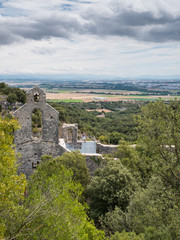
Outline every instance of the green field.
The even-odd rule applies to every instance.
[[[155,101],[160,99],[158,98],[150,98],[152,99],[148,98],[140,98],[137,97],[133,98],[126,98],[122,99],[125,100],[132,101],[130,100],[139,101]]]
[[[162,100],[168,101],[171,100],[175,100],[175,99],[179,100],[180,98],[180,96],[168,97],[169,96],[165,97],[162,97],[164,98],[158,97],[159,96],[153,98],[143,97],[144,98],[140,97],[136,96],[138,97],[123,98],[126,100],[130,100],[143,101],[156,101],[161,99]]]
[[[67,93],[72,91],[69,90],[46,90],[48,89],[44,90],[49,93]]]
[[[47,99],[47,102],[55,102],[53,103],[61,102],[65,102],[69,103],[74,102],[83,102],[83,100],[79,99]]]

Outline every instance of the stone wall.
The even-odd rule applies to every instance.
[[[82,154],[86,156],[86,161],[87,167],[89,171],[91,176],[93,176],[95,171],[100,167],[102,167],[103,163],[102,161],[103,159],[101,154]]]
[[[96,145],[96,154],[84,154],[86,157],[86,163],[89,170],[91,176],[93,176],[95,171],[99,168],[102,168],[104,164],[103,158],[102,154],[109,154],[117,151],[118,145],[108,145],[102,144],[97,142]]]
[[[109,154],[113,152],[117,151],[118,145],[108,145],[102,144],[97,142],[96,147],[96,152],[102,154]]]

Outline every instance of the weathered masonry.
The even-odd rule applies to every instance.
[[[61,130],[61,137],[64,139],[66,143],[71,143],[75,144],[77,143],[78,129],[78,124],[71,124],[63,123]]]
[[[39,164],[41,160],[41,156],[46,154],[51,155],[54,157],[61,155],[66,151],[63,147],[58,144],[59,126],[59,114],[56,110],[46,103],[46,93],[38,87],[35,87],[27,92],[27,103],[14,112],[14,116],[18,119],[21,126],[21,129],[15,132],[14,141],[17,150],[21,155],[19,160],[20,164],[20,171],[24,173],[28,176],[32,173],[33,169]],[[41,111],[42,125],[41,136],[38,138],[33,136],[32,129],[32,115],[35,108]]]

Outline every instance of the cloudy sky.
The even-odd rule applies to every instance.
[[[100,74],[127,77],[131,76],[150,75],[161,75],[165,76],[174,75],[180,75],[180,0],[48,0],[0,0],[0,74],[28,74],[32,73],[51,74],[71,73],[80,74]]]

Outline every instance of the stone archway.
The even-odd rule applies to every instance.
[[[65,123],[62,125],[61,132],[61,136],[67,144],[68,143],[73,143],[73,144],[77,143],[78,126],[78,124],[69,124]]]

